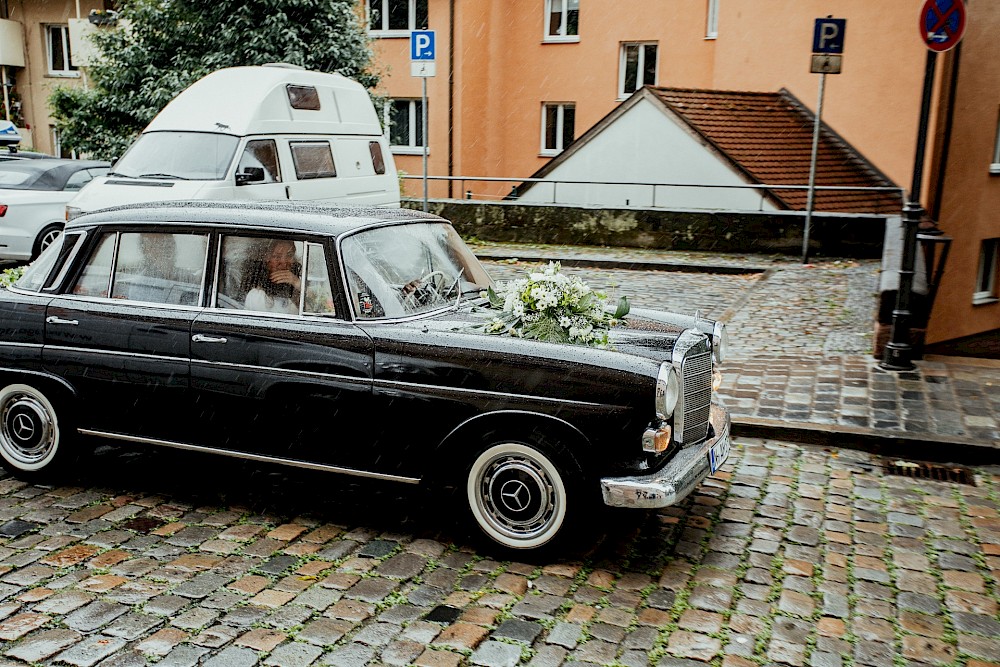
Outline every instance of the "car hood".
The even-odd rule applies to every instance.
[[[612,329],[609,336],[613,351],[657,361],[668,359],[679,336],[686,328],[687,317],[665,312],[648,309],[633,309],[624,320],[623,324]],[[492,336],[482,331],[482,326],[492,315],[493,311],[486,307],[484,299],[461,305],[458,310],[448,310],[400,324],[421,331],[457,331]]]
[[[200,199],[202,191],[214,181],[190,181],[159,179],[149,179],[101,176],[95,179],[78,192],[76,196],[69,201],[68,205],[89,212],[104,208],[150,201]]]

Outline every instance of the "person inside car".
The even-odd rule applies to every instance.
[[[251,252],[258,252],[257,258],[248,262],[243,279],[243,288],[246,292],[244,307],[249,310],[290,314],[299,314],[299,297],[301,286],[301,265],[298,260],[296,244],[292,240],[282,239],[274,239],[263,244],[263,253],[260,246],[251,248]]]

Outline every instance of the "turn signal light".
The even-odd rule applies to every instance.
[[[8,207],[9,206],[2,204],[0,204],[0,217],[6,216],[5,215],[7,211]]]
[[[672,432],[672,428],[668,425],[664,425],[657,429],[646,429],[643,434],[642,441],[644,451],[652,453],[661,453],[667,450],[670,444]]]

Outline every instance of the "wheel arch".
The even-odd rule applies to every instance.
[[[513,440],[524,440],[526,445],[532,443],[524,436],[531,433],[539,433],[545,437],[558,443],[563,451],[574,459],[583,470],[593,469],[589,464],[592,454],[592,443],[578,428],[563,419],[548,414],[519,410],[500,410],[476,415],[464,421],[449,432],[436,447],[432,461],[432,466],[425,479],[439,481],[443,479],[452,480],[461,467],[472,461],[482,443],[483,437],[492,432],[500,433]]]
[[[0,367],[0,387],[16,383],[21,383],[33,386],[44,393],[51,394],[58,400],[73,401],[79,396],[75,387],[65,379],[47,372],[5,367]]]

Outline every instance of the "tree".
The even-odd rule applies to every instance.
[[[122,154],[138,134],[175,95],[204,75],[225,67],[285,62],[319,71],[336,72],[353,79],[372,90],[380,78],[372,68],[372,52],[358,13],[357,0],[129,0],[119,13],[119,28],[98,31],[93,40],[101,58],[87,69],[88,87],[58,87],[49,98],[62,145],[93,157],[106,159]]]

